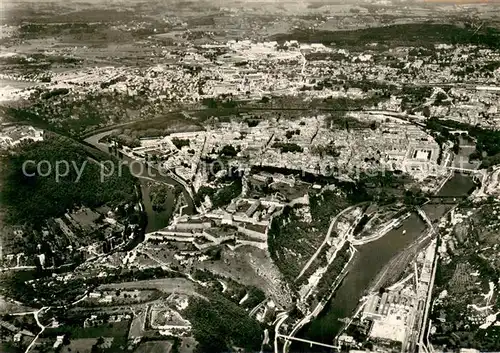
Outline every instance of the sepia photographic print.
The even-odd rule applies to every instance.
[[[500,351],[500,1],[483,0],[0,0],[0,353],[475,353]]]

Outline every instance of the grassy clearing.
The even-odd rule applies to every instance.
[[[196,291],[195,285],[190,281],[186,279],[182,278],[167,278],[163,279],[155,279],[149,280],[118,283],[107,284],[99,287],[98,290],[131,289],[156,289],[166,293],[170,293],[175,291],[175,293],[193,295],[200,296]]]
[[[136,350],[135,352],[138,353],[168,353],[171,351],[172,347],[172,343],[169,341],[154,341],[150,342],[145,342],[140,345],[139,346]]]

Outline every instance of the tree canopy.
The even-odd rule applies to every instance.
[[[19,147],[10,154],[3,158],[2,189],[0,196],[1,203],[7,208],[7,222],[14,224],[21,224],[28,223],[38,225],[48,218],[61,216],[69,209],[82,205],[90,207],[97,207],[108,203],[115,204],[132,201],[135,197],[134,187],[135,180],[126,167],[122,167],[120,173],[118,167],[118,161],[113,160],[115,172],[101,180],[101,163],[87,153],[84,147],[69,139],[60,136],[50,135],[45,140],[26,144]],[[60,178],[56,178],[55,169],[59,164]],[[30,161],[25,167],[23,172],[23,163]],[[67,175],[66,168],[64,162],[68,162]],[[50,167],[51,173],[46,175]],[[107,167],[112,165],[107,161]]]

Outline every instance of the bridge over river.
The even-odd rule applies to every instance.
[[[359,301],[374,284],[386,268],[390,267],[391,273],[389,277],[398,279],[398,271],[403,271],[411,254],[415,254],[415,249],[419,249],[431,239],[433,229],[429,229],[429,224],[433,224],[451,209],[453,205],[466,198],[474,187],[471,177],[457,172],[453,177],[449,179],[436,196],[431,197],[431,201],[422,207],[420,218],[416,211],[397,228],[392,230],[379,239],[357,247],[358,253],[349,272],[335,293],[333,297],[316,319],[308,324],[298,333],[296,338],[309,341],[322,343],[334,347],[334,339],[341,331],[344,326],[342,319],[350,317],[358,307]],[[310,351],[310,342],[295,340],[290,351]],[[317,349],[327,351],[329,347],[316,345]],[[386,283],[380,283],[381,287]]]

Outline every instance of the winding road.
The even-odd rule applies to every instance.
[[[326,245],[329,240],[331,240],[331,234],[333,230],[333,228],[338,219],[344,214],[360,206],[358,205],[354,205],[349,207],[348,207],[343,210],[336,215],[332,220],[326,235],[322,243],[313,255],[304,266],[303,268],[297,277],[296,280],[298,280],[305,272],[311,265],[317,257],[321,252],[322,248]]]
[[[35,337],[25,351],[25,353],[27,353],[32,349],[39,337],[44,331],[46,327],[47,326],[42,325],[40,321],[39,320],[39,315],[45,311],[47,311],[51,308],[49,307],[42,307],[42,308],[35,312],[33,312],[34,317],[38,326],[39,326],[41,330],[40,331]]]

